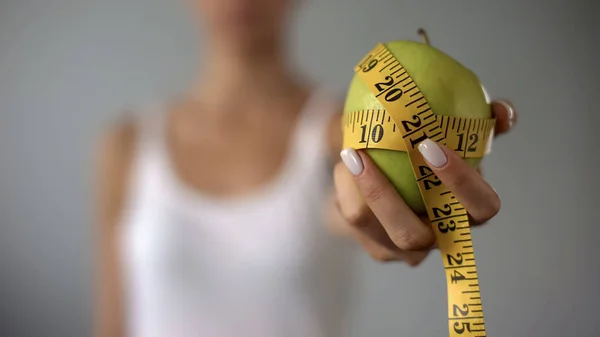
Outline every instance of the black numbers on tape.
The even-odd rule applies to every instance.
[[[424,176],[429,175],[433,173],[433,169],[432,171],[428,166],[419,166],[419,172],[421,172],[421,176]]]
[[[431,179],[433,180],[427,179],[424,180],[425,189],[428,190],[432,189],[435,186],[440,186],[442,183],[437,176],[434,175]]]
[[[434,172],[427,166],[419,166],[419,170],[421,174],[421,176],[426,176],[431,174]]]
[[[424,131],[423,134],[417,138],[410,138],[411,145],[413,149],[420,143],[428,138]]]
[[[421,175],[420,178],[423,177],[432,175],[433,176],[423,181],[426,190],[430,190],[431,189],[435,186],[440,186],[442,183],[436,175],[433,175],[433,172],[429,167],[425,166],[419,166],[419,171]]]
[[[382,125],[380,124],[376,124],[371,131],[371,140],[375,143],[379,143],[383,138],[384,134],[384,130]],[[362,131],[360,143],[366,143],[367,141],[366,137],[367,135],[367,127],[368,126],[364,125],[360,127]]]
[[[452,276],[451,274],[451,279],[452,283],[458,283],[458,281],[461,281],[466,279],[466,277],[462,274],[456,270],[454,270]]]
[[[464,151],[463,147],[464,145],[464,133],[457,134],[458,138],[459,136],[458,147],[456,149],[456,151]]]
[[[456,322],[454,325],[454,331],[458,334],[463,334],[465,330],[469,332],[471,332],[470,325],[470,323],[466,322]]]
[[[449,231],[453,232],[456,228],[456,223],[452,220],[450,220],[446,222],[443,221],[438,223],[438,228],[441,233],[446,233]]]
[[[437,218],[441,218],[443,214],[443,216],[449,216],[452,212],[451,206],[449,204],[445,204],[443,207],[443,209],[439,208],[433,208],[433,212],[435,217]]]
[[[364,68],[362,67],[374,57],[372,56],[374,55],[370,54],[366,56],[365,57],[362,61],[358,66],[360,68]]]
[[[384,91],[387,87],[391,86],[394,82],[394,79],[390,76],[386,76],[384,82],[380,82],[375,84],[375,86],[379,92],[380,92]]]
[[[378,63],[379,62],[375,59],[372,59],[366,66],[362,68],[363,72],[368,72],[374,68]]]
[[[385,94],[385,100],[388,102],[392,102],[396,101],[402,97],[403,91],[399,88],[395,88],[390,90]],[[380,93],[388,89],[393,85],[394,85],[394,79],[390,76],[386,76],[383,82],[379,82],[374,85],[375,87]]]
[[[454,266],[456,262],[457,265],[462,265],[463,261],[463,257],[461,253],[457,253],[456,257],[452,256],[451,254],[447,254],[447,258],[449,265],[450,265]]]
[[[374,126],[372,131],[371,133],[371,137],[373,141],[373,142],[377,143],[381,141],[383,137],[384,133],[384,130],[382,125],[380,124],[378,124]]]
[[[421,118],[417,115],[413,115],[412,117],[412,121],[407,120],[400,122],[407,133],[414,132],[418,131],[422,126],[422,122]],[[411,145],[413,149],[420,143],[428,138],[427,134],[423,131],[421,136],[415,137],[417,138],[412,138],[412,134],[410,139]]]
[[[419,116],[417,115],[413,115],[412,118],[415,121],[410,121],[406,120],[401,122],[406,132],[410,132],[417,129],[421,127],[422,122]]]
[[[360,143],[366,143],[366,138],[365,140],[366,135],[367,127],[366,125],[362,125],[361,128],[362,129],[362,133]]]
[[[458,314],[459,312],[461,316],[467,316],[469,312],[469,308],[467,304],[463,304],[462,309],[457,305],[455,303],[453,306],[453,314],[456,318],[457,317],[460,315]]]
[[[396,101],[402,97],[403,93],[403,91],[399,88],[395,88],[386,93],[385,98],[385,100],[389,102],[393,102]]]
[[[470,144],[467,150],[469,152],[476,152],[476,145],[479,139],[478,134],[473,134],[468,138],[472,141]]]
[[[476,152],[477,147],[477,143],[479,139],[479,138],[478,134],[471,134],[469,137],[470,142],[468,145],[467,152]],[[464,133],[457,134],[458,138],[459,136],[458,146],[455,151],[464,151]]]

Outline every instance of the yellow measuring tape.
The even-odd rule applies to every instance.
[[[355,149],[361,148],[384,149],[406,152],[406,146],[401,129],[397,126],[392,117],[386,110],[359,110],[344,115],[343,122],[345,145],[351,144]],[[434,115],[427,110],[422,116],[417,114],[417,119],[412,121],[402,121],[403,125],[414,125],[416,129],[419,123],[432,128],[436,122],[445,136],[445,144],[460,156],[464,158],[482,158],[488,148],[486,144],[489,139],[495,123],[495,119],[471,119]],[[419,143],[418,138],[414,141]]]
[[[384,110],[369,110],[355,111],[345,115],[343,120],[344,148],[351,147],[358,149],[372,148],[387,149],[407,152],[430,220],[434,229],[446,272],[448,299],[448,316],[450,336],[486,336],[481,298],[472,240],[467,212],[450,190],[445,187],[428,166],[417,148],[418,144],[427,138],[447,146],[464,158],[480,158],[485,155],[488,142],[492,135],[495,119],[476,119],[458,118],[435,115],[429,106],[426,99],[410,76],[384,44],[380,43],[356,66],[355,71],[373,92],[383,106]]]

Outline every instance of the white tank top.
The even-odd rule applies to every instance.
[[[325,197],[329,191],[331,170],[326,159],[326,126],[336,108],[321,92],[316,91],[306,104],[295,129],[285,165],[274,180],[249,196],[223,200],[215,200],[190,189],[179,180],[171,166],[163,137],[165,109],[157,109],[140,119],[137,143],[130,181],[128,204],[121,225],[121,244],[129,337],[186,337],[190,336],[225,337],[330,337],[343,335],[341,328],[347,303],[345,303],[350,257],[326,230],[322,221]]]

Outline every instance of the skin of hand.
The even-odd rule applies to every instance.
[[[361,150],[345,149],[341,152],[341,160],[334,166],[335,200],[335,216],[341,224],[339,230],[354,238],[373,259],[383,262],[402,261],[411,266],[418,266],[436,246],[435,237],[431,224],[427,216],[417,216],[407,205],[366,153]],[[468,212],[471,226],[482,225],[495,216],[500,211],[500,200],[494,189],[484,180],[480,170],[473,169],[451,150],[442,145],[426,140],[418,148],[435,174],[456,196]],[[517,119],[516,111],[510,102],[503,100],[491,102],[494,116],[497,120],[495,130],[495,137],[506,134],[516,125]]]

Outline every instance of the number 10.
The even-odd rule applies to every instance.
[[[375,143],[379,143],[382,139],[384,135],[384,130],[382,124],[378,124],[373,127],[373,128],[371,132],[371,140]],[[361,126],[362,132],[361,139],[360,143],[366,143],[367,141],[366,139],[367,127],[368,126],[365,125]]]

